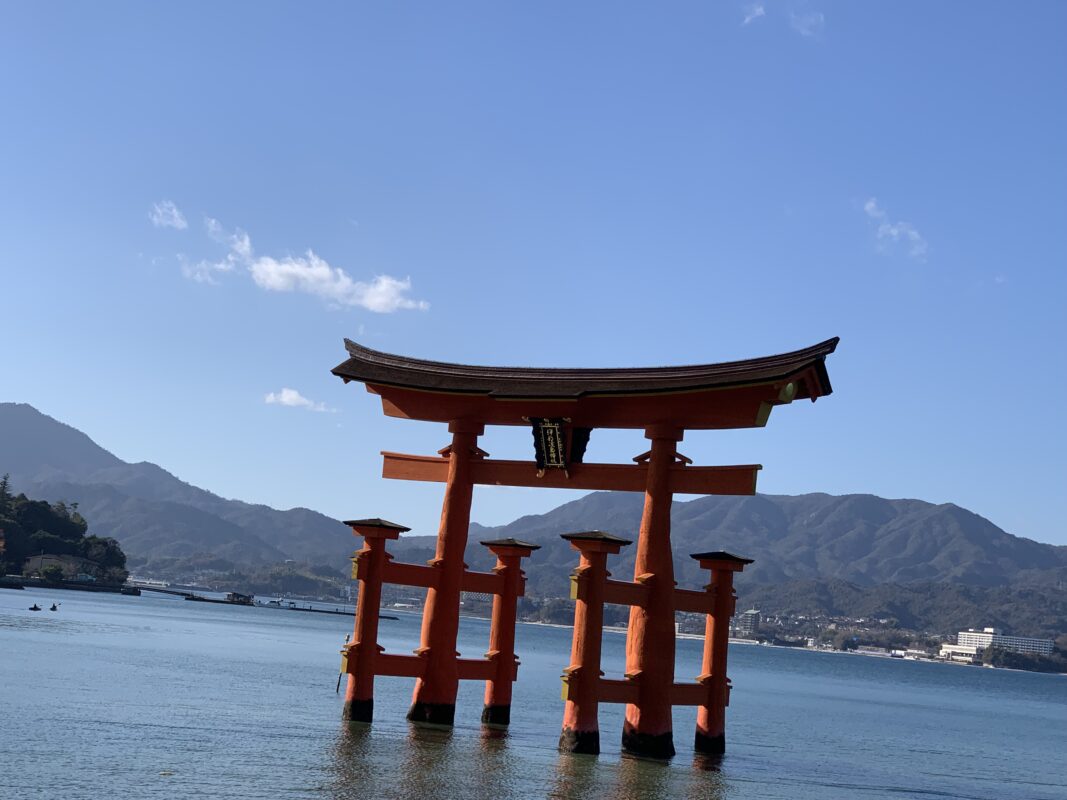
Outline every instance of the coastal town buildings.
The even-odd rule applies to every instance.
[[[998,629],[991,627],[987,627],[980,631],[973,629],[957,633],[957,645],[961,647],[972,647],[982,650],[992,647],[1019,653],[1032,654],[1047,656],[1052,654],[1054,643],[1051,639],[1043,639],[1027,637],[1010,636],[1000,633]]]
[[[974,646],[946,644],[942,644],[940,649],[939,656],[942,660],[971,664],[980,663],[981,648]]]
[[[756,609],[749,609],[740,615],[737,619],[735,629],[738,636],[745,637],[750,637],[758,633],[761,621],[761,612]]]

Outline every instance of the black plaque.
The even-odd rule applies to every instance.
[[[547,468],[555,468],[566,469],[567,465],[565,429],[565,420],[561,418],[531,418],[535,447],[535,456],[539,472]]]
[[[539,477],[545,470],[550,468],[567,470],[570,463],[582,463],[590,436],[591,429],[578,427],[572,428],[568,418],[529,418],[534,439],[535,457]]]

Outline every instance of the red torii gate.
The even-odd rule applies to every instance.
[[[728,620],[733,611],[732,574],[751,562],[721,551],[694,555],[713,575],[707,592],[675,589],[670,538],[670,509],[674,493],[739,495],[754,494],[759,465],[698,467],[676,450],[685,430],[763,427],[774,406],[832,393],[824,359],[837,348],[836,337],[809,348],[777,356],[709,365],[628,369],[542,369],[470,366],[414,359],[375,351],[345,340],[349,358],[332,371],[346,382],[359,381],[380,397],[386,416],[447,423],[453,441],[435,457],[384,452],[383,477],[446,483],[435,557],[427,566],[391,563],[383,544],[407,528],[380,520],[355,520],[348,524],[366,541],[353,569],[361,584],[354,642],[346,648],[349,681],[344,715],[350,720],[370,721],[374,674],[416,677],[410,721],[452,725],[459,679],[487,680],[485,723],[506,724],[510,718],[510,689],[518,666],[513,650],[516,600],[524,584],[519,562],[537,546],[508,540],[483,543],[499,557],[493,573],[470,572],[463,563],[474,484],[645,492],[633,583],[607,581],[603,560],[625,542],[599,533],[567,536],[583,558],[576,577],[576,623],[572,665],[564,675],[565,722],[560,748],[597,753],[596,701],[627,703],[622,747],[635,754],[662,758],[674,755],[671,704],[698,704],[697,751],[723,753],[725,708],[730,687],[725,673]],[[377,615],[382,581],[427,588],[420,645],[413,656],[385,655],[377,644]],[[491,647],[486,659],[461,659],[456,651],[460,592],[476,591],[494,594]],[[678,610],[708,614],[703,673],[694,684],[674,684],[674,613]],[[604,601],[630,605],[625,680],[612,682],[599,677],[599,611]],[[652,447],[631,465],[584,463],[585,444],[595,428],[642,428]],[[477,445],[486,425],[533,425],[537,462],[493,460]]]

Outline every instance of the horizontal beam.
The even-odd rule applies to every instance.
[[[441,573],[440,566],[416,564],[400,562],[387,562],[384,569],[383,583],[413,587],[432,588],[437,586]],[[479,572],[467,570],[463,573],[461,584],[462,591],[489,594],[502,594],[506,588],[504,579],[500,574],[493,572]],[[354,561],[353,578],[363,579],[362,568],[363,560],[357,557]],[[518,596],[522,596],[525,583],[524,579],[519,588]]]
[[[496,660],[482,659],[464,659],[460,658],[456,660],[458,676],[462,680],[493,680],[497,678],[498,665]]]
[[[651,586],[641,581],[630,582],[608,579],[604,581],[603,602],[609,604],[645,607]],[[683,589],[675,589],[673,593],[674,611],[709,614],[713,612],[714,596],[711,592]],[[571,576],[570,600],[584,599],[582,584],[577,575],[578,569]]]
[[[695,706],[710,705],[710,691],[709,686],[699,683],[674,683],[671,689],[670,695],[671,705]]]
[[[622,703],[631,704],[638,702],[638,679],[609,679],[601,678],[598,683],[598,703]],[[699,683],[673,683],[670,690],[670,705],[697,706],[710,704],[710,686]],[[568,699],[569,689],[568,675],[563,676],[563,700]]]
[[[448,423],[454,420],[470,420],[486,425],[529,426],[528,418],[537,417],[567,417],[576,427],[640,429],[659,424],[680,426],[688,430],[749,428],[765,425],[768,408],[783,402],[780,397],[783,382],[794,379],[788,375],[763,383],[741,387],[735,386],[668,394],[586,396],[568,399],[506,398],[411,389],[383,384],[367,384],[367,390],[381,396],[382,408],[386,416]]]
[[[536,463],[527,461],[479,459],[469,462],[473,484],[539,488],[567,488],[579,490],[646,491],[648,464],[627,465],[590,463],[572,464],[566,472],[560,469],[548,469],[538,478]],[[751,465],[697,467],[680,464],[669,468],[670,492],[682,494],[722,495],[751,495],[755,493],[757,474],[761,465]],[[447,458],[383,452],[383,478],[446,483],[449,463]]]
[[[462,574],[461,585],[461,591],[488,594],[502,594],[505,589],[504,579],[500,574],[488,572],[480,572],[467,570]]]
[[[399,562],[388,562],[384,568],[383,583],[415,587],[431,588],[436,587],[440,574],[440,569],[423,565]]]
[[[674,589],[674,610],[678,611],[708,614],[712,613],[714,601],[714,596],[708,591],[701,591],[681,589]]]
[[[598,701],[608,703],[636,703],[638,699],[638,686],[636,681],[631,680],[607,679],[601,678],[598,685],[599,691]]]
[[[380,652],[375,655],[373,662],[375,675],[382,676],[419,678],[424,676],[428,661],[424,656],[416,655],[389,654]],[[458,658],[456,661],[458,676],[460,680],[498,680],[498,659],[468,659]],[[358,672],[358,661],[350,646],[347,652],[348,657],[343,663],[343,667],[346,672],[354,673]],[[518,663],[514,663],[510,680],[516,680]]]
[[[636,606],[645,607],[650,587],[644,584],[607,579],[605,583],[604,592],[604,602],[610,604]]]
[[[376,675],[399,677],[421,677],[424,673],[427,662],[425,658],[412,655],[377,653],[373,660],[373,670]],[[357,658],[348,658],[348,672],[357,673],[359,664]]]

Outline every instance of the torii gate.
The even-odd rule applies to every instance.
[[[470,366],[415,359],[379,352],[345,339],[349,358],[331,371],[346,382],[359,381],[380,397],[386,416],[446,423],[453,440],[434,457],[384,452],[384,478],[443,482],[445,491],[435,557],[427,566],[390,563],[384,541],[408,529],[376,518],[347,523],[366,540],[353,572],[361,583],[354,641],[345,650],[349,678],[344,718],[370,722],[374,674],[416,677],[409,721],[452,725],[459,679],[487,680],[484,723],[509,723],[511,689],[518,663],[514,653],[515,600],[525,583],[519,565],[537,546],[512,540],[484,542],[499,558],[493,574],[468,571],[464,562],[474,484],[645,492],[633,583],[607,580],[605,557],[629,542],[594,531],[565,536],[582,555],[571,593],[577,600],[572,664],[564,674],[565,714],[561,750],[599,752],[596,702],[625,702],[624,749],[638,755],[662,758],[674,756],[671,704],[699,706],[695,748],[708,754],[725,751],[724,719],[730,686],[725,674],[728,619],[733,613],[732,573],[751,561],[723,552],[693,554],[713,575],[706,592],[675,589],[670,538],[670,511],[673,494],[754,495],[759,465],[699,467],[676,450],[686,430],[763,427],[775,406],[828,395],[832,391],[824,361],[839,343],[836,337],[804,350],[751,360],[693,366],[615,369],[542,369]],[[377,616],[382,581],[427,588],[420,645],[413,656],[385,655],[377,644]],[[466,589],[495,595],[490,650],[485,660],[459,658],[456,648],[460,595]],[[703,673],[694,684],[674,684],[675,612],[681,610],[708,614]],[[604,680],[599,673],[600,608],[604,602],[630,605],[625,680]],[[591,432],[598,428],[642,429],[652,446],[629,465],[583,462]],[[477,444],[487,425],[533,426],[536,461],[493,460]]]

